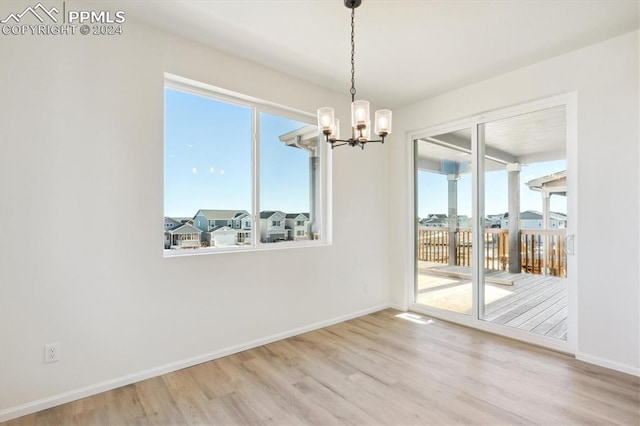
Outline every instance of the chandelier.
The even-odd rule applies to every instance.
[[[318,125],[325,137],[326,142],[330,143],[332,149],[339,146],[348,145],[353,147],[359,145],[363,150],[366,143],[371,143],[378,142],[383,143],[386,136],[391,133],[392,112],[386,109],[375,111],[375,134],[381,138],[376,140],[371,140],[371,128],[369,102],[362,100],[355,100],[356,91],[355,86],[355,28],[354,24],[355,10],[360,5],[362,0],[344,0],[345,6],[351,9],[351,86],[350,90],[351,98],[351,137],[348,139],[340,139],[339,132],[339,120],[335,119],[334,109],[329,107],[325,107],[318,109],[317,113],[318,117]]]

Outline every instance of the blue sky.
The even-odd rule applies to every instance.
[[[422,218],[432,213],[441,214],[446,214],[448,209],[448,187],[446,175],[419,171],[417,184],[418,204],[418,216]],[[566,169],[566,160],[530,164],[525,166],[521,170],[520,200],[522,211],[531,210],[542,211],[542,199],[540,193],[530,190],[526,184],[527,181]],[[508,211],[508,188],[506,171],[492,171],[485,174],[485,210],[486,214],[500,214]],[[464,174],[458,182],[458,214],[471,217],[471,208],[472,186],[470,174]],[[566,197],[555,195],[551,197],[551,211],[566,213]]]
[[[261,178],[260,183],[261,210],[280,210],[288,213],[309,212],[309,153],[301,149],[285,146],[279,139],[280,135],[303,127],[309,124],[265,113],[260,115],[260,150],[261,154],[260,159]]]
[[[252,210],[251,201],[252,172],[251,165],[252,109],[170,89],[165,89],[165,216],[192,217],[200,209]],[[260,171],[260,210],[281,210],[288,213],[309,212],[309,154],[302,150],[285,146],[279,139],[280,135],[308,124],[266,113],[260,113]],[[446,176],[432,173],[420,172],[418,178],[418,216],[424,217],[432,213],[447,213],[447,187]],[[524,166],[521,173],[521,210],[542,210],[542,201],[539,193],[529,190],[525,183],[532,179],[566,169],[566,162],[562,160]],[[499,214],[508,211],[506,171],[486,173],[486,214]],[[458,214],[471,216],[471,178],[467,173],[458,182]],[[551,211],[566,212],[566,197],[551,196]]]
[[[252,163],[252,109],[170,89],[165,89],[165,191],[164,206],[165,216],[193,217],[199,209],[226,209],[251,211]],[[261,210],[281,210],[288,213],[307,212],[309,208],[309,154],[302,150],[285,146],[279,139],[280,135],[307,125],[303,123],[262,112],[260,133],[261,171]]]

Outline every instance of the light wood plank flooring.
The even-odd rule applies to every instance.
[[[127,386],[11,421],[5,425],[306,425],[372,425],[531,424],[554,425],[618,424],[636,426],[640,424],[640,378],[579,362],[568,356],[448,323],[391,310],[384,311]]]

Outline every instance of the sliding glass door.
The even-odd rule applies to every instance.
[[[468,315],[472,312],[471,282],[472,252],[473,242],[470,219],[471,215],[472,176],[471,171],[471,129],[467,128],[452,132],[430,136],[415,141],[416,223],[416,302],[437,309]]]
[[[566,340],[568,311],[566,255],[564,248],[568,219],[567,211],[566,112],[562,105],[483,123],[478,127],[479,137],[484,149],[483,169],[485,218],[483,245],[483,280],[480,287],[480,319],[549,337]]]
[[[568,187],[567,138],[569,134],[567,120],[567,102],[555,99],[518,108],[511,108],[424,131],[413,138],[415,231],[415,307],[425,309],[427,313],[487,329],[521,338],[530,334],[536,343],[568,340],[570,316],[568,264],[574,260],[567,258],[566,247],[571,235],[567,230],[573,224],[568,214]]]

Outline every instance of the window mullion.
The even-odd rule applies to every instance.
[[[261,232],[260,225],[260,145],[259,135],[260,121],[260,115],[257,107],[252,107],[252,114],[252,156],[253,160],[252,169],[253,176],[252,201],[252,208],[253,224],[252,241],[254,246],[261,246],[260,237]]]

